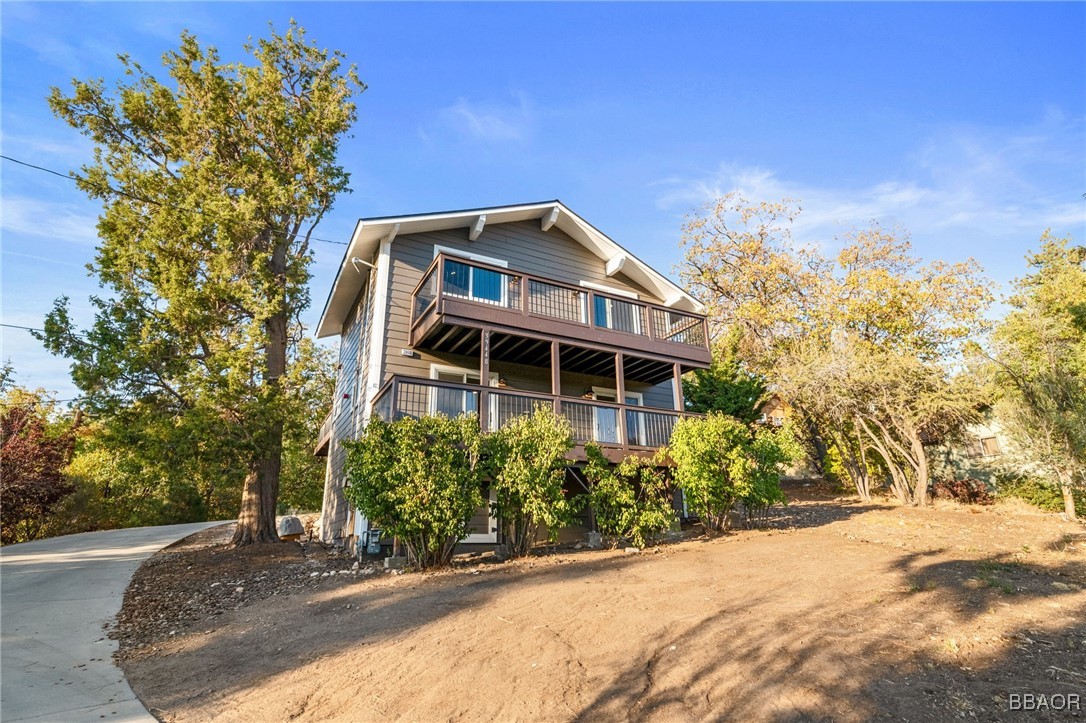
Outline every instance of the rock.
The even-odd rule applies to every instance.
[[[636,554],[641,552],[640,548],[634,547],[626,547],[623,551],[627,554]]]
[[[311,578],[318,577],[322,574],[319,572],[311,572],[309,576]]]
[[[289,541],[300,539],[304,534],[304,527],[300,519],[297,516],[289,515],[279,519],[277,531],[280,539]]]
[[[360,566],[358,561],[357,561],[353,563],[352,570],[358,570]]]

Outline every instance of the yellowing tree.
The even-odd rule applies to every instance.
[[[872,456],[889,472],[892,488],[902,501],[923,505],[927,502],[928,468],[924,446],[962,427],[974,414],[980,390],[954,372],[965,340],[981,328],[990,297],[976,262],[922,264],[913,254],[906,234],[876,225],[846,235],[836,256],[829,258],[813,247],[795,247],[787,224],[799,210],[793,202],[751,204],[730,193],[685,223],[683,241],[687,254],[683,275],[689,290],[707,301],[715,329],[740,329],[746,340],[740,347],[746,361],[765,374],[770,390],[781,394],[806,424],[816,427],[823,438],[837,449],[861,497],[870,496]]]

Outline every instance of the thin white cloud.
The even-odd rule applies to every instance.
[[[86,212],[85,207],[61,202],[52,202],[23,197],[4,195],[2,202],[2,214],[0,214],[0,229],[5,235],[12,234],[95,246],[98,240],[96,227],[97,217]]]
[[[1027,244],[1047,228],[1074,235],[1080,242],[1086,218],[1082,195],[1081,121],[1071,122],[1051,110],[1037,126],[1012,132],[989,129],[954,128],[927,138],[903,164],[897,177],[860,187],[815,184],[790,179],[768,168],[722,163],[716,170],[694,178],[672,177],[658,183],[657,205],[662,209],[687,211],[734,190],[751,201],[797,199],[804,210],[793,227],[798,241],[824,243],[843,231],[875,221],[905,226],[915,238],[966,240],[979,245],[985,239],[1022,238]]]
[[[512,102],[472,102],[462,97],[453,104],[439,111],[438,117],[445,126],[464,137],[483,142],[503,142],[524,140],[531,134],[534,123],[534,115],[529,98],[523,93],[514,93]]]

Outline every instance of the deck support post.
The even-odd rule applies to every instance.
[[[615,358],[616,390],[616,402],[620,405],[626,405],[626,400],[624,374],[624,354],[616,351]],[[629,442],[627,435],[627,423],[625,406],[620,406],[617,412],[617,426],[619,441],[625,447]]]
[[[480,385],[478,415],[481,428],[484,432],[489,431],[489,396],[490,378],[490,346],[491,330],[485,327],[480,330]]]
[[[551,393],[554,398],[553,403],[555,413],[559,415],[561,414],[560,402],[558,398],[561,393],[560,358],[560,342],[552,339],[550,351],[551,387]]]
[[[673,371],[674,375],[673,380],[674,409],[680,412],[685,411],[685,407],[682,386],[682,371],[680,363],[673,363]]]

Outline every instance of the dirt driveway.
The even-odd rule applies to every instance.
[[[1045,695],[1050,709],[1029,713],[1030,719],[1064,719],[1075,694],[1086,707],[1086,534],[1081,526],[1019,508],[923,510],[818,499],[792,503],[767,530],[745,531],[714,539],[690,539],[637,554],[567,550],[514,563],[467,561],[453,571],[431,574],[319,574],[350,567],[345,560],[316,559],[295,545],[237,555],[202,543],[163,552],[129,593],[140,598],[143,620],[129,609],[121,663],[136,694],[163,720],[608,720],[985,719],[1011,717],[1015,694]],[[156,598],[151,579],[169,582]],[[252,582],[258,594],[235,593]]]

